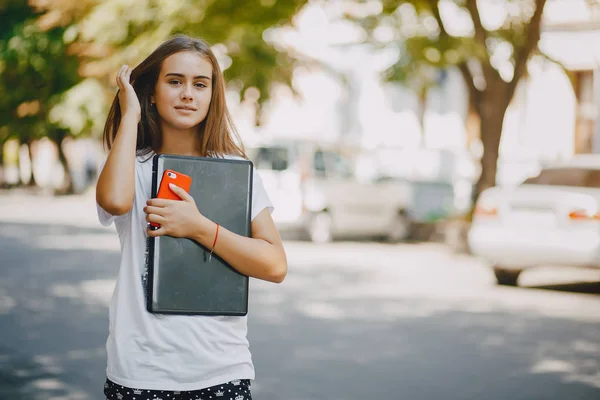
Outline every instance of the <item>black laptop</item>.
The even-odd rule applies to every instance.
[[[147,250],[147,284],[146,288],[147,310],[152,313],[199,315],[228,315],[239,316],[246,315],[248,310],[248,277],[238,272],[215,254],[209,255],[211,250],[190,239],[162,236],[148,237]],[[252,235],[250,226],[253,174],[253,165],[250,161],[202,157],[179,156],[160,154],[153,157],[152,198],[156,197],[163,173],[167,168],[193,177],[189,193],[193,197],[200,212],[206,217],[232,232],[248,237]]]

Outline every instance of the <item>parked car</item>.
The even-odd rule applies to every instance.
[[[568,161],[542,167],[538,175],[527,179],[517,187],[509,188],[494,187],[484,191],[477,202],[471,227],[468,234],[468,244],[472,253],[489,261],[493,266],[498,285],[517,285],[519,276],[523,270],[537,266],[548,266],[557,265],[600,268],[600,156],[587,155],[575,157]]]
[[[413,196],[406,212],[412,224],[426,224],[462,215],[472,208],[472,192],[478,171],[478,166],[474,159],[467,153],[462,153],[445,149],[411,148],[379,148],[369,152],[368,157],[376,160],[378,175],[382,178],[390,179],[405,185],[409,185]]]
[[[293,140],[273,140],[248,149],[249,157],[254,163],[275,206],[273,218],[279,229],[285,232],[290,231],[306,234],[314,242],[327,242],[339,237],[385,237],[391,241],[398,241],[404,239],[408,232],[408,224],[405,213],[407,203],[411,197],[410,188],[406,185],[398,185],[386,180],[371,179],[373,180],[358,179],[351,155],[346,154],[339,148],[309,141]]]

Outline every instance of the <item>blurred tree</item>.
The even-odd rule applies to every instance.
[[[68,172],[67,159],[62,151],[61,142],[69,136],[101,131],[107,100],[112,94],[101,88],[114,88],[114,74],[123,62],[134,66],[168,36],[179,32],[202,37],[212,44],[230,82],[243,93],[254,99],[258,90],[261,103],[268,99],[270,83],[281,82],[291,85],[292,58],[262,38],[270,29],[289,22],[294,14],[308,0],[180,0],[0,0],[0,145],[14,135],[24,143],[47,135],[58,144],[60,160]],[[67,171],[68,191],[72,190],[71,180]]]
[[[520,79],[526,74],[527,60],[537,52],[542,15],[546,0],[506,0],[499,2],[479,0],[356,0],[360,7],[348,9],[347,17],[362,26],[368,34],[367,41],[378,46],[396,47],[398,51],[397,61],[386,72],[387,80],[407,82],[423,98],[428,88],[435,84],[435,71],[453,66],[459,69],[469,90],[469,109],[478,117],[479,133],[483,145],[482,172],[476,185],[475,198],[485,189],[494,186],[496,182],[497,162],[504,117]],[[492,27],[482,22],[481,11],[485,8],[487,13],[494,12],[501,22]]]
[[[264,40],[265,33],[280,25],[290,23],[291,19],[308,0],[182,0],[178,1],[166,0],[31,0],[47,13],[39,20],[42,26],[68,26],[67,34],[75,40],[72,49],[83,58],[80,73],[84,76],[101,77],[107,85],[114,87],[114,75],[121,64],[136,65],[167,37],[177,33],[182,33],[203,38],[212,44],[228,79],[243,93],[251,87],[259,90],[261,103],[268,99],[270,84],[279,82],[291,85],[293,58],[282,49]],[[256,90],[251,90],[250,95],[255,96]]]
[[[81,79],[77,72],[78,62],[76,57],[66,53],[67,44],[64,39],[65,28],[42,29],[35,21],[41,15],[24,0],[0,0],[0,147],[11,137],[17,137],[21,143],[28,143],[30,150],[32,141],[46,135],[55,140],[60,139],[58,126],[49,122],[48,117],[51,109],[60,102],[64,93]],[[35,183],[33,176],[30,182]],[[60,146],[60,140],[56,143]],[[68,170],[66,163],[64,167]]]

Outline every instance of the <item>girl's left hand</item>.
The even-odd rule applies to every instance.
[[[153,237],[165,235],[176,237],[192,237],[195,232],[197,232],[199,226],[205,218],[201,215],[197,208],[195,201],[187,192],[174,184],[170,184],[170,189],[181,198],[181,201],[156,198],[148,200],[144,211],[146,214],[146,221],[155,223],[160,225],[160,228],[153,230],[147,227],[147,235]]]

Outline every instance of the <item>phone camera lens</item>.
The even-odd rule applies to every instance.
[[[169,178],[175,178],[175,174],[171,172],[168,172],[167,175]]]

